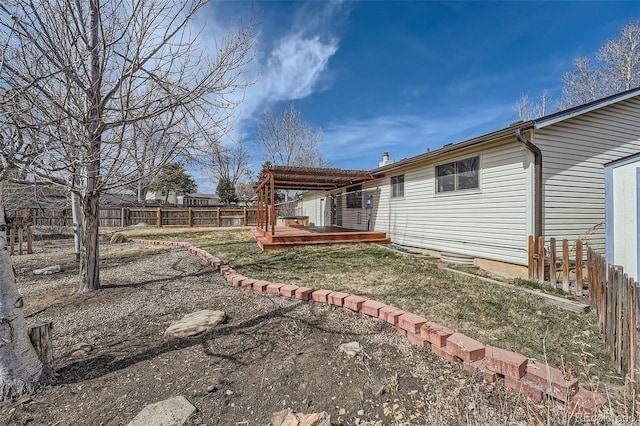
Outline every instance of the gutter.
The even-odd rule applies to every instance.
[[[534,157],[534,194],[533,198],[534,204],[534,232],[536,243],[537,245],[537,237],[542,235],[542,216],[543,212],[542,207],[542,152],[538,147],[529,140],[522,136],[521,129],[515,129],[515,135],[518,142],[524,145],[526,149],[533,153]]]

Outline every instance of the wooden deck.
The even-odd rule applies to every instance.
[[[389,244],[390,240],[384,232],[362,231],[332,226],[328,227],[321,227],[275,226],[275,235],[271,235],[271,227],[266,231],[262,228],[253,228],[252,233],[258,244],[264,250],[281,249],[299,246],[326,244],[341,244],[368,243]]]

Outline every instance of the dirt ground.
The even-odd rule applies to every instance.
[[[302,413],[328,411],[333,425],[380,425],[535,424],[546,423],[548,409],[532,405],[498,383],[489,384],[411,344],[386,323],[322,304],[263,294],[229,285],[210,267],[184,250],[137,246],[127,243],[116,245],[121,254],[101,261],[102,290],[86,294],[77,294],[77,265],[73,262],[69,246],[47,246],[44,253],[14,257],[18,285],[24,297],[27,322],[53,321],[55,377],[32,396],[0,404],[0,424],[75,425],[125,425],[146,405],[183,394],[197,409],[188,425],[269,425],[272,413],[287,409]],[[224,310],[228,316],[226,322],[208,334],[186,339],[166,339],[162,333],[171,323],[189,313],[204,309]],[[364,348],[361,355],[351,358],[339,350],[339,344],[356,341]],[[33,269],[60,263],[64,271],[50,276],[34,276]],[[90,352],[77,351],[77,345],[85,343],[93,347]],[[113,244],[102,251],[116,250]]]

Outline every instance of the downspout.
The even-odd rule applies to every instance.
[[[520,128],[515,130],[515,135],[519,143],[523,144],[527,150],[534,154],[534,194],[533,198],[534,204],[534,236],[537,245],[537,237],[542,235],[543,214],[542,205],[542,152],[538,147],[529,140],[522,136]]]

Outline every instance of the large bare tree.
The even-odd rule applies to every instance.
[[[5,93],[0,104],[5,110],[21,112],[8,115],[2,124],[13,128],[11,142],[1,147],[3,160],[37,178],[69,189],[76,196],[79,206],[78,225],[81,231],[80,290],[89,291],[99,288],[98,213],[100,194],[111,189],[130,186],[150,176],[184,150],[185,144],[198,138],[202,131],[224,133],[231,120],[238,99],[237,92],[247,86],[242,73],[253,54],[254,39],[251,25],[233,26],[224,40],[207,40],[202,42],[215,47],[215,54],[209,55],[197,45],[199,33],[193,26],[193,18],[206,4],[207,0],[175,1],[78,0],[74,1],[32,0],[7,0],[0,3],[0,45],[4,46],[4,66],[0,71],[0,85]],[[193,119],[206,119],[207,126],[193,125]]]
[[[558,106],[563,109],[582,104],[640,86],[640,21],[635,21],[623,27],[618,38],[608,40],[598,51],[595,56],[595,61],[585,57],[579,57],[574,62],[574,70],[566,73],[563,78],[563,97]]]
[[[322,139],[323,133],[321,129],[317,129],[302,120],[300,111],[295,106],[292,101],[282,112],[280,116],[275,115],[271,107],[266,111],[261,122],[258,126],[256,136],[262,150],[264,159],[274,165],[281,166],[316,167],[324,167],[328,165],[328,160],[318,151],[318,146]]]

